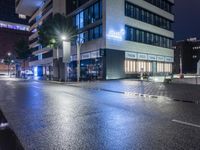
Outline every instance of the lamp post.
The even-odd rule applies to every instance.
[[[82,37],[81,39],[77,34],[76,36],[78,37],[77,44],[77,82],[81,81],[80,80],[80,61],[81,59],[80,52],[81,54],[80,50],[81,52],[81,47],[83,43],[84,38]]]
[[[69,38],[63,34],[61,37],[61,39],[63,43],[64,46],[64,41],[68,41],[73,38],[75,37],[79,38],[78,39],[76,42],[77,58],[77,82],[81,81],[80,80],[80,62],[81,58],[80,57],[80,53],[81,47],[83,43],[83,39],[85,38],[80,38],[79,35],[76,35],[72,36]]]
[[[77,82],[81,81],[80,80],[80,59],[81,61],[80,55],[80,51],[82,44],[79,42],[77,42]]]
[[[182,51],[180,49],[180,56],[179,54],[180,60],[180,78],[182,79],[183,78],[183,74],[182,63]]]
[[[66,39],[68,38],[64,35],[61,36],[62,44],[62,48],[64,49],[64,41],[68,40]],[[65,68],[64,66],[65,70],[64,69],[65,73],[65,83],[66,81],[66,74],[68,74],[68,72],[66,68],[67,66],[66,61],[65,63]],[[63,51],[64,51],[65,50],[63,50]],[[67,76],[67,78],[68,78],[68,77]]]
[[[11,62],[10,61],[11,57],[10,59],[11,55],[11,53],[9,52],[7,53],[8,57],[8,77],[10,74],[10,64]]]

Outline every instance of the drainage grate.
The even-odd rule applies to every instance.
[[[183,100],[175,98],[174,100],[173,98],[174,101],[187,103],[191,103],[198,104],[198,101],[193,101]]]

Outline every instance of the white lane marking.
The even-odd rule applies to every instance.
[[[173,122],[185,125],[195,127],[200,128],[200,125],[195,124],[182,121],[173,119],[172,122]]]

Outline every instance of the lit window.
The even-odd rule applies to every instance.
[[[26,19],[26,15],[20,14],[19,13],[19,18],[22,19]]]

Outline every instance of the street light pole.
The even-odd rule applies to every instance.
[[[82,43],[81,39],[82,41],[83,39],[84,38],[79,39],[81,38],[77,35],[73,35],[75,36],[72,36],[68,39],[72,39],[74,37],[78,37],[78,39],[76,43],[77,49],[76,47],[77,51],[77,82],[81,81],[80,80],[80,73],[81,75],[80,70],[80,63],[81,57],[80,59],[80,54]],[[68,38],[64,35],[62,35],[61,38],[63,42],[67,40]],[[68,61],[67,65],[67,67],[69,63]],[[67,73],[68,75],[69,77],[69,73]]]
[[[81,43],[77,42],[77,82],[81,81],[80,80],[80,55]]]
[[[183,76],[182,63],[182,58],[181,49],[180,52],[180,78],[184,77]]]
[[[10,74],[10,65],[11,61],[10,63],[11,59],[10,56],[11,58],[11,53],[10,52],[6,55],[8,55],[8,77]]]

